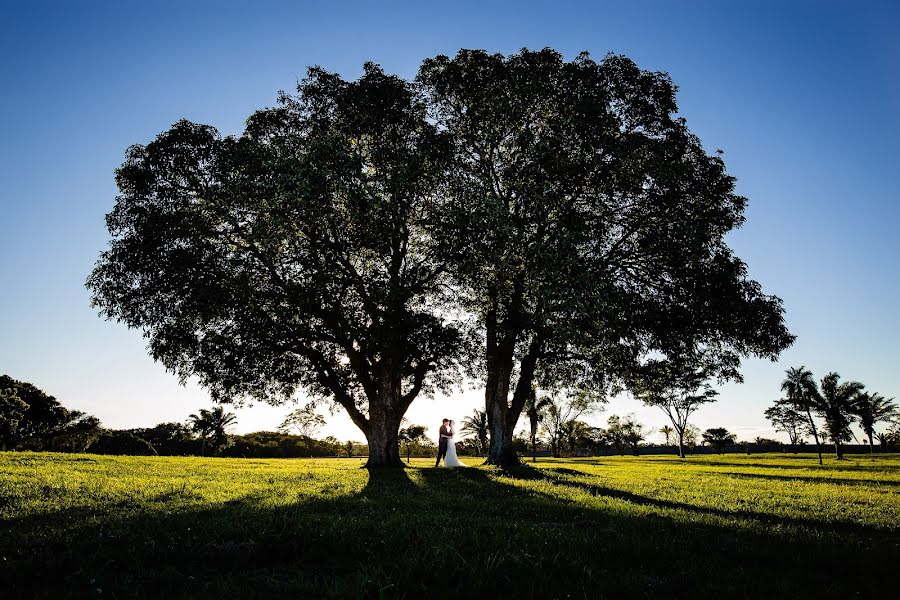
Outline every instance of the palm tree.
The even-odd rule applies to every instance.
[[[886,399],[881,394],[874,393],[862,393],[858,395],[853,410],[854,414],[858,417],[860,426],[869,439],[870,452],[874,452],[873,441],[874,431],[874,427],[876,423],[884,421],[889,421],[897,415],[897,408],[892,399]]]
[[[664,425],[663,427],[659,429],[659,433],[663,434],[665,437],[665,445],[670,447],[671,443],[671,437],[675,431],[672,427],[668,425]]]
[[[462,431],[466,432],[466,437],[474,436],[478,444],[479,452],[484,452],[488,445],[488,433],[489,429],[487,416],[486,412],[475,409],[474,414],[463,419],[462,424]]]
[[[538,428],[543,416],[544,410],[552,402],[547,398],[537,399],[536,391],[533,387],[526,401],[524,409],[529,420],[530,432],[530,438],[533,455],[533,462],[536,462],[536,447]]]
[[[198,414],[192,414],[188,416],[188,421],[193,431],[200,435],[202,440],[201,455],[205,453],[205,447],[207,439],[211,437],[215,448],[218,452],[227,442],[227,429],[237,421],[236,414],[228,412],[227,414],[221,406],[217,406],[211,410],[200,409]]]
[[[786,377],[781,385],[781,389],[786,393],[788,401],[798,410],[806,413],[815,442],[820,465],[823,464],[821,447],[817,430],[812,414],[813,404],[813,397],[812,392],[817,388],[811,372],[801,365],[800,367],[791,367],[786,372]]]
[[[206,415],[210,412],[204,409],[200,409],[199,414],[190,414],[188,418],[188,424],[191,430],[201,438],[201,456],[205,456],[205,447],[208,436],[210,432],[210,427]]]
[[[852,438],[850,426],[853,420],[856,402],[864,386],[857,382],[849,382],[839,383],[839,373],[831,372],[821,379],[819,389],[811,388],[810,393],[814,409],[824,419],[827,433],[834,444],[836,455],[840,461],[843,457],[843,451],[841,443]]]

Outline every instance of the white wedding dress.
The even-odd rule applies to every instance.
[[[458,436],[455,429],[455,425],[451,420],[451,428],[454,432],[452,437],[448,441],[447,452],[443,462],[443,466],[450,468],[465,467],[466,465],[458,458],[456,450],[456,444],[458,440]]]

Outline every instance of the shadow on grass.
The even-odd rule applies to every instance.
[[[556,472],[569,476],[590,477],[591,474],[563,468],[534,469],[528,468],[520,468],[506,472],[508,476],[516,479],[545,481],[554,485],[582,491],[596,497],[604,497],[622,500],[634,505],[651,507],[668,511],[681,511],[714,517],[721,520],[730,521],[737,519],[755,522],[762,529],[772,526],[812,528],[833,534],[857,534],[876,535],[880,533],[890,533],[881,528],[847,521],[839,522],[821,520],[809,515],[796,518],[744,509],[726,510],[715,507],[703,506],[653,497],[596,484],[553,476]]]
[[[818,477],[787,475],[779,475],[755,473],[749,473],[717,471],[716,474],[745,479],[763,479],[789,482],[814,483],[871,487],[873,486],[900,487],[900,481],[854,478],[824,477]]]
[[[759,527],[734,528],[706,516],[722,516],[715,511],[552,477],[537,469],[522,467],[506,471],[487,469],[441,469],[371,470],[364,486],[356,492],[278,502],[265,495],[249,495],[216,505],[184,504],[170,507],[158,502],[102,505],[81,511],[30,516],[7,522],[9,529],[0,539],[0,584],[10,598],[80,597],[197,598],[359,598],[500,596],[522,598],[575,597],[606,598],[697,597],[715,594],[736,598],[765,597],[834,597],[882,591],[894,574],[890,564],[900,557],[896,534],[873,534],[862,527],[852,533],[819,522],[802,522],[809,529],[772,532],[771,521],[760,520]],[[558,495],[569,487],[626,500],[627,507],[595,508]],[[628,506],[656,509],[679,508],[697,517],[689,520],[667,511],[630,510]],[[757,519],[750,515],[725,513],[729,517]]]

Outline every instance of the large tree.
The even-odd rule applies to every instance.
[[[113,239],[86,283],[103,315],[144,331],[151,356],[184,379],[195,376],[219,403],[255,399],[279,405],[303,390],[313,399],[327,398],[341,406],[365,435],[369,450],[368,466],[401,466],[397,433],[407,407],[421,392],[446,385],[459,334],[448,322],[443,300],[447,290],[442,256],[434,251],[426,225],[432,223],[448,146],[446,135],[429,121],[424,101],[410,84],[368,63],[361,78],[352,82],[313,67],[294,96],[281,95],[278,106],[253,113],[240,137],[222,137],[211,127],[181,121],[146,145],[133,146],[116,174],[120,193],[106,223]]]
[[[652,352],[677,361],[701,351],[713,356],[721,374],[736,377],[741,356],[776,357],[793,339],[784,326],[780,299],[765,295],[724,241],[727,233],[742,224],[746,200],[734,192],[734,183],[719,155],[709,155],[676,112],[675,86],[665,73],[643,71],[626,57],[609,55],[598,64],[585,53],[566,63],[558,52],[549,49],[502,55],[464,49],[453,58],[439,56],[424,62],[417,77],[429,96],[437,124],[451,136],[453,152],[444,217],[435,233],[450,260],[462,303],[475,315],[482,346],[474,370],[485,382],[485,408],[492,427],[488,463],[507,465],[518,461],[512,446],[513,432],[535,380],[543,387],[584,387],[600,391]]]

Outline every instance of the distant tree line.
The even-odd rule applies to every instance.
[[[777,431],[785,432],[793,444],[802,443],[803,436],[812,435],[818,451],[820,465],[822,461],[821,442],[827,439],[833,444],[836,458],[843,459],[843,444],[855,439],[850,425],[857,423],[866,437],[870,451],[874,453],[874,440],[878,439],[882,453],[900,444],[900,414],[893,398],[886,398],[879,393],[866,391],[862,383],[854,381],[841,382],[839,373],[830,372],[816,382],[811,371],[802,366],[788,369],[781,387],[784,396],[778,399],[764,413]],[[818,426],[814,417],[818,417],[822,423]],[[875,430],[880,424],[884,425],[879,432]]]
[[[337,440],[330,436],[320,440],[312,436],[325,421],[320,415],[314,414],[310,406],[298,409],[289,414],[277,432],[263,431],[240,435],[229,434],[228,429],[237,422],[235,415],[218,406],[212,409],[202,409],[188,417],[185,423],[165,422],[152,427],[121,430],[105,428],[97,417],[65,408],[58,400],[31,384],[3,375],[0,379],[0,450],[50,451],[124,455],[197,456],[211,456],[271,458],[366,456],[368,449],[365,444]],[[421,428],[421,436],[411,440],[410,453],[421,456],[424,426],[411,426]]]

